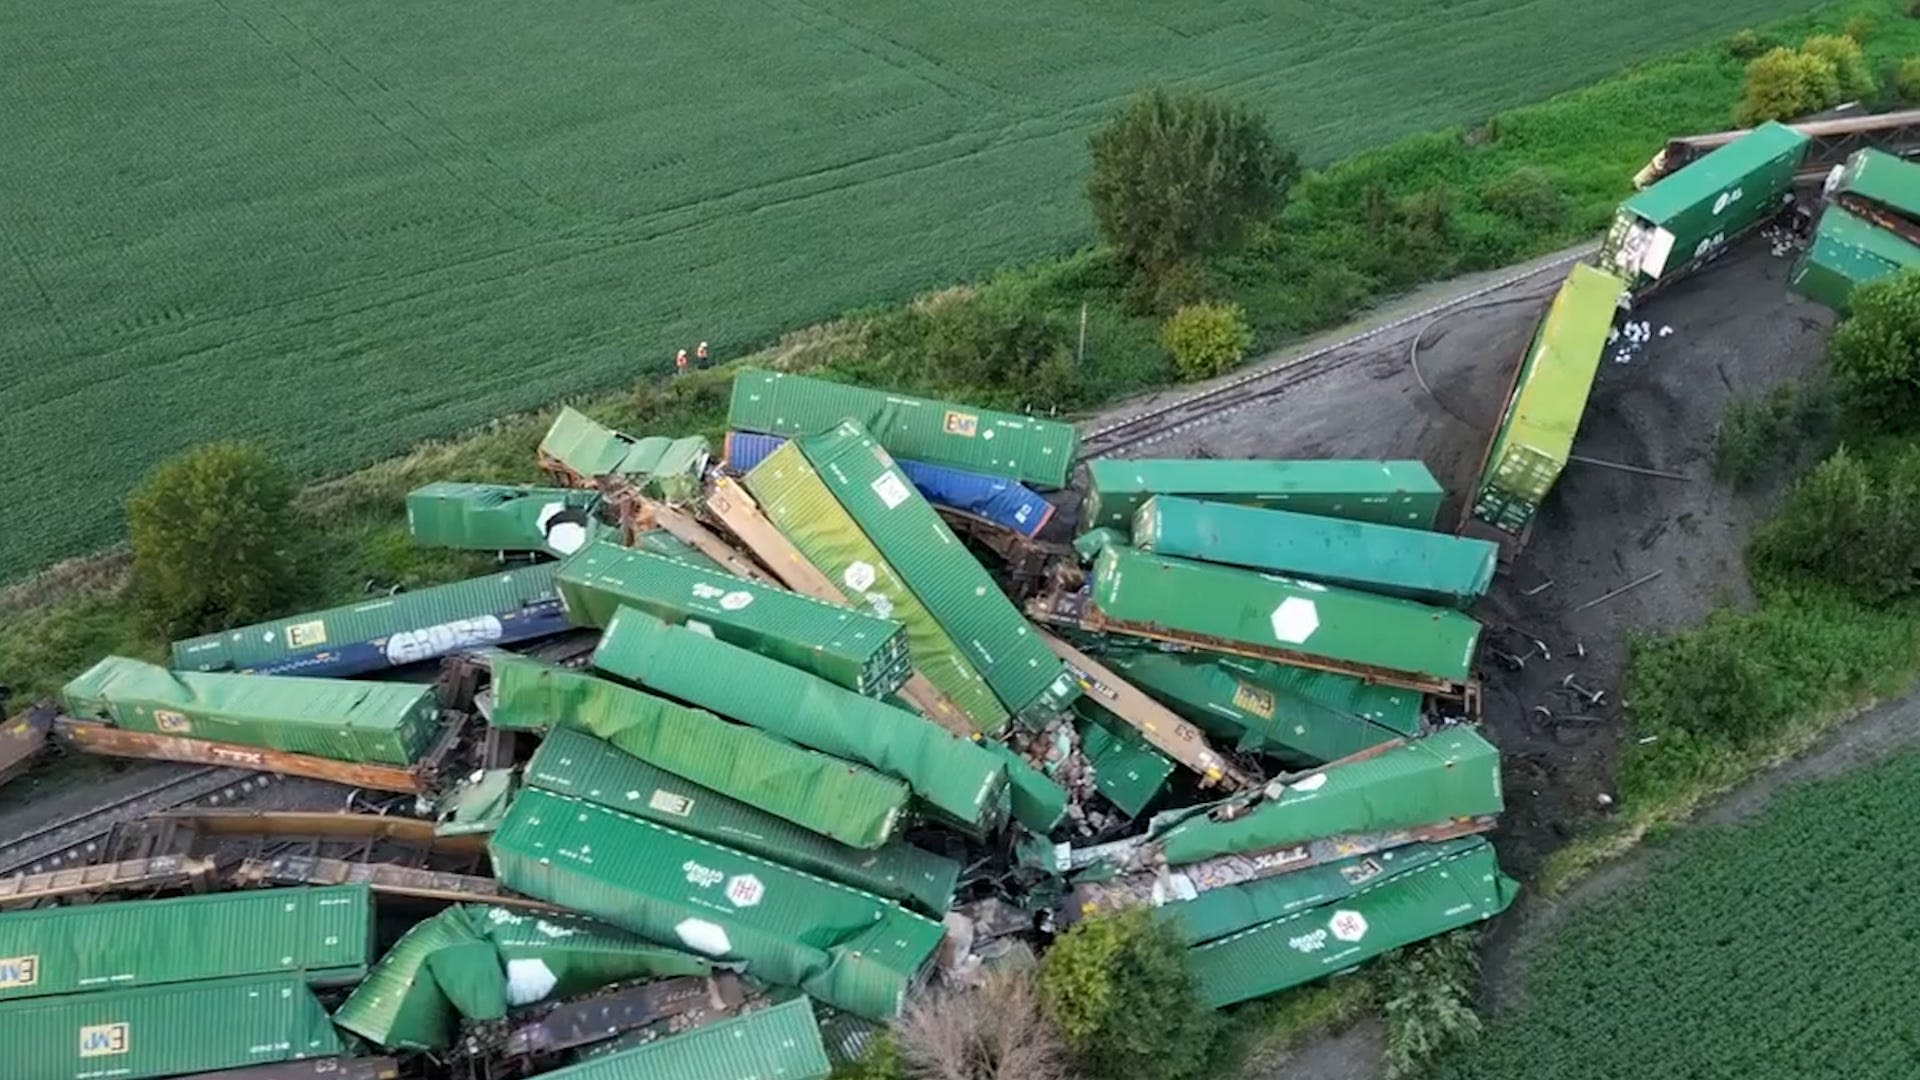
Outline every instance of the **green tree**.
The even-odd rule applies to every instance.
[[[1201,1000],[1183,945],[1169,927],[1142,908],[1120,914],[1100,916],[1078,924],[1054,944],[1042,961],[1039,983],[1042,1005],[1060,1032],[1083,1075],[1108,1080],[1184,1080],[1202,1069],[1219,1030],[1217,1017]]]
[[[1762,569],[1779,577],[1812,579],[1839,585],[1866,603],[1879,603],[1913,592],[1920,584],[1920,448],[1908,448],[1876,468],[1844,447],[1815,468],[1792,488],[1778,516],[1757,533],[1753,545],[1754,562]]]
[[[1771,50],[1750,62],[1746,72],[1742,100],[1735,113],[1736,123],[1751,126],[1770,120],[1787,119],[1823,110],[1841,99],[1840,77],[1832,62],[1819,56],[1780,47]]]
[[[1277,210],[1298,168],[1297,157],[1274,138],[1262,116],[1251,109],[1201,95],[1176,95],[1156,89],[1139,97],[1091,137],[1092,170],[1087,191],[1097,224],[1129,269],[1150,280],[1185,260],[1229,249],[1240,241],[1249,225]]]
[[[1870,97],[1876,91],[1876,81],[1862,51],[1859,41],[1847,35],[1819,35],[1807,39],[1801,46],[1801,53],[1823,59],[1834,68],[1838,85],[1838,93],[1835,101]]]
[[[1904,103],[1909,105],[1920,104],[1920,57],[1910,57],[1903,60],[1894,71],[1892,84],[1895,95]]]
[[[1253,340],[1253,333],[1240,306],[1232,304],[1198,303],[1181,307],[1164,323],[1162,340],[1172,356],[1176,372],[1184,380],[1195,380],[1213,377],[1228,371],[1240,362]]]
[[[1372,972],[1387,1030],[1385,1061],[1389,1080],[1399,1080],[1424,1075],[1438,1055],[1476,1039],[1484,1027],[1472,1004],[1478,992],[1480,969],[1478,933],[1462,929],[1389,954]]]
[[[1828,345],[1828,364],[1851,404],[1889,430],[1908,430],[1920,423],[1920,269],[1910,269],[1898,275],[1860,287],[1850,295],[1850,313],[1835,331]]]
[[[127,506],[133,553],[133,581],[143,611],[156,628],[172,636],[199,633],[266,618],[293,593],[295,580],[287,541],[295,489],[284,473],[258,447],[242,443],[216,443],[193,449],[160,465],[131,496]]]

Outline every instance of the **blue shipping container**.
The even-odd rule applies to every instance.
[[[943,508],[976,517],[1031,539],[1039,533],[1056,509],[1048,500],[1016,481],[937,465],[897,459],[895,463],[928,501]],[[783,437],[734,431],[726,439],[727,464],[742,473],[753,468],[786,441]]]

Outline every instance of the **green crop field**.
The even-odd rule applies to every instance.
[[[1618,1080],[1622,1078],[1907,1080],[1920,1074],[1920,1042],[1912,1007],[1913,974],[1920,969],[1920,923],[1915,917],[1920,851],[1909,830],[1920,803],[1920,755],[1911,754],[1843,779],[1798,787],[1774,799],[1762,818],[1750,825],[1692,833],[1656,856],[1656,866],[1642,879],[1572,913],[1539,950],[1523,957],[1522,1007],[1492,1022],[1482,1042],[1438,1071],[1439,1080]]]
[[[709,338],[725,352],[790,327],[1084,242],[1089,228],[1078,190],[1087,129],[1126,96],[1152,82],[1222,90],[1259,103],[1315,162],[1418,129],[1469,121],[1804,5],[1793,0],[1373,0],[1366,2],[995,0],[926,5],[860,0],[778,0],[684,4],[589,0],[557,7],[490,0],[248,0],[6,3],[0,23],[0,502],[6,513],[0,581],[118,539],[121,496],[159,457],[213,437],[263,438],[306,476],[339,470],[511,411],[663,369],[674,348]]]

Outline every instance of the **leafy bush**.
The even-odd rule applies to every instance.
[[[1855,289],[1850,298],[1850,313],[1835,331],[1828,345],[1828,363],[1851,403],[1868,418],[1890,430],[1908,430],[1920,425],[1920,270],[1911,270]]]
[[[1491,211],[1512,219],[1533,230],[1545,231],[1563,224],[1567,211],[1566,198],[1551,175],[1538,167],[1527,166],[1510,173],[1488,186],[1481,194],[1481,201]]]
[[[1859,41],[1847,35],[1819,35],[1807,39],[1800,48],[1803,54],[1820,58],[1833,67],[1838,83],[1838,96],[1833,103],[1843,100],[1856,100],[1870,97],[1876,91],[1876,83],[1871,70],[1862,52]]]
[[[1842,31],[1843,36],[1857,43],[1864,45],[1874,34],[1878,22],[1874,17],[1862,14],[1849,18]]]
[[[1747,67],[1741,102],[1735,113],[1736,122],[1744,126],[1752,126],[1770,120],[1784,120],[1820,111],[1841,100],[1840,77],[1832,62],[1819,56],[1779,46],[1754,60]]]
[[[1374,970],[1376,996],[1382,1006],[1387,1028],[1385,1061],[1388,1080],[1397,1080],[1424,1075],[1438,1054],[1470,1043],[1482,1031],[1482,1022],[1472,1005],[1478,990],[1480,967],[1477,932],[1463,929],[1388,955]]]
[[[258,447],[240,443],[214,443],[177,456],[159,466],[128,499],[128,515],[134,559],[133,580],[143,611],[158,631],[177,637],[264,619],[293,594],[295,581],[287,537],[295,521],[291,503],[296,490],[286,475]]]
[[[1842,447],[1794,486],[1776,518],[1756,533],[1751,554],[1757,569],[1776,577],[1827,582],[1849,591],[1864,604],[1880,604],[1920,589],[1920,447],[1909,447],[1891,456],[1879,469]]]
[[[886,1032],[873,1039],[856,1060],[835,1067],[829,1080],[904,1080],[906,1074],[897,1040],[894,1032]]]
[[[937,395],[1000,401],[1044,410],[1071,407],[1082,395],[1074,370],[1072,330],[1067,319],[1041,307],[1027,290],[1013,286],[991,285],[975,291],[953,291],[926,298],[874,321],[858,358],[837,357],[834,366],[857,380],[894,388],[923,390]]]
[[[1764,53],[1768,47],[1767,42],[1753,29],[1744,29],[1735,33],[1727,42],[1727,53],[1736,59],[1750,60]]]
[[[1903,103],[1910,105],[1920,103],[1920,57],[1910,57],[1901,61],[1893,73],[1891,80],[1892,88],[1897,98]]]
[[[1241,308],[1233,304],[1199,303],[1180,308],[1164,324],[1162,339],[1172,356],[1176,371],[1184,381],[1214,377],[1230,370],[1241,361],[1254,337]]]
[[[1102,1080],[1184,1080],[1202,1066],[1219,1028],[1216,1016],[1202,1003],[1182,944],[1167,925],[1141,909],[1082,921],[1056,942],[1043,959],[1038,983],[1042,1005],[1059,1030],[1082,1074]]]
[[[1799,444],[1801,410],[1797,406],[1792,386],[1783,384],[1764,397],[1738,399],[1730,403],[1714,434],[1712,449],[1712,464],[1715,477],[1737,489],[1751,486],[1775,467],[1792,458]]]
[[[1185,260],[1235,247],[1251,224],[1275,212],[1298,168],[1296,155],[1276,142],[1261,113],[1201,95],[1175,95],[1156,89],[1141,96],[1091,137],[1092,171],[1087,190],[1097,224],[1126,264],[1137,273],[1152,278]]]
[[[977,989],[944,990],[920,997],[908,1009],[898,1026],[901,1054],[912,1075],[923,1080],[1065,1080],[1067,1059],[1065,1044],[1042,1012],[1031,972],[1003,968],[989,973]]]

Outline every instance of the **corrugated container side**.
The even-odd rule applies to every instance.
[[[1129,548],[1109,547],[1096,561],[1091,598],[1100,615],[1135,626],[1152,627],[1198,639],[1232,642],[1273,652],[1277,657],[1338,667],[1346,673],[1462,684],[1469,678],[1480,625],[1460,612],[1277,576],[1146,554]]]
[[[450,482],[435,482],[409,492],[406,503],[409,532],[417,545],[479,551],[534,552],[563,555],[579,550],[594,530],[593,510],[600,497],[592,490]]]
[[[1387,951],[1492,917],[1508,907],[1519,887],[1499,871],[1490,845],[1384,879],[1336,902],[1294,914],[1190,950],[1189,955],[1203,998],[1215,1008],[1268,995],[1348,968]]]
[[[783,446],[745,477],[746,486],[777,529],[797,546],[811,563],[856,601],[867,605],[876,615],[899,621],[905,626],[914,667],[971,718],[980,731],[992,734],[1004,727],[1010,716],[971,662],[834,497],[795,445]]]
[[[900,688],[911,668],[904,627],[898,622],[724,574],[707,571],[655,555],[600,541],[581,550],[561,565],[556,581],[570,618],[584,626],[605,627],[622,605],[644,611],[675,625],[698,625],[723,640],[827,679],[855,692],[881,698]]]
[[[593,662],[599,669],[681,700],[696,703],[747,724],[835,756],[856,761],[906,781],[921,799],[964,822],[987,827],[1004,818],[1007,799],[1005,771],[990,753],[916,715],[851,692],[774,661],[625,608],[610,622]]]
[[[562,410],[542,442],[539,450],[584,480],[613,475],[639,481],[647,492],[679,501],[693,494],[710,454],[710,446],[702,436],[671,438],[659,436],[636,438],[608,429],[570,407]]]
[[[1908,219],[1920,218],[1920,167],[1887,152],[1870,147],[1856,152],[1846,162],[1837,187],[1838,194],[1858,197]]]
[[[560,633],[569,628],[554,582],[556,566],[550,563],[503,571],[467,581],[388,596],[345,607],[299,615],[172,643],[172,666],[181,670],[209,672],[227,670],[262,674],[352,676],[430,660],[464,648],[513,643]]]
[[[1844,314],[1849,308],[1853,289],[1893,275],[1909,267],[1920,265],[1920,248],[1892,233],[1877,227],[1835,205],[1823,210],[1814,240],[1788,283],[1797,291]]]
[[[625,754],[742,801],[793,824],[852,847],[871,849],[881,846],[904,824],[910,792],[906,784],[880,773],[719,718],[618,684],[518,658],[494,662],[495,724],[511,730],[547,727],[582,731],[617,746]]]
[[[1495,574],[1499,548],[1490,542],[1428,531],[1158,495],[1144,503],[1134,517],[1133,538],[1136,547],[1160,554],[1292,575],[1327,584],[1339,585],[1424,602],[1466,608],[1486,592]]]
[[[647,937],[717,959],[745,961],[747,975],[805,990],[832,1005],[875,1019],[891,1019],[942,938],[941,925],[861,892],[647,822],[535,788],[521,793],[489,845],[500,881],[520,892],[582,912]],[[862,977],[849,981],[840,969],[858,968]],[[637,849],[649,853],[645,860],[629,857]]]
[[[525,769],[528,783],[556,793],[575,797],[890,899],[913,902],[922,910],[939,916],[949,910],[960,870],[957,863],[897,840],[875,850],[861,850],[833,841],[738,800],[669,773],[586,734],[561,729],[549,734]]]
[[[317,985],[352,983],[364,975],[371,958],[373,928],[371,895],[364,884],[315,888],[294,888],[15,911],[0,917],[0,1001],[69,993],[265,974],[304,974]]]
[[[0,1004],[0,1048],[4,1048],[8,1076],[20,1080],[142,1080],[345,1053],[345,1048],[324,1010],[298,974],[230,979],[69,995]]]
[[[1158,752],[1130,728],[1093,714],[1095,709],[1081,709],[1080,731],[1083,749],[1092,768],[1096,789],[1130,818],[1137,818],[1164,788],[1175,767],[1173,762]]]
[[[807,436],[826,431],[844,420],[854,420],[876,435],[881,444],[899,456],[923,462],[1000,475],[1052,488],[1065,487],[1078,447],[1078,434],[1073,425],[832,383],[792,374],[746,369],[735,375],[728,417],[730,428],[784,436]]]
[[[384,1048],[428,1051],[443,1050],[451,1044],[458,1015],[448,995],[442,991],[427,963],[436,951],[480,943],[480,938],[458,907],[449,907],[413,925],[380,959],[368,976],[336,1010],[333,1023]]]
[[[1100,459],[1088,463],[1089,490],[1080,525],[1083,532],[1105,527],[1127,530],[1140,505],[1153,495],[1173,495],[1208,501],[1287,510],[1299,513],[1423,529],[1432,527],[1446,492],[1420,461],[1169,459]]]
[[[794,440],[829,490],[972,663],[1008,710],[1017,714],[1033,706],[1063,708],[1077,692],[1062,665],[984,569],[893,464],[887,452],[856,423],[844,422],[825,434]]]
[[[641,1080],[645,1078],[680,1080],[823,1080],[833,1072],[810,1001],[801,998],[542,1075],[544,1080]]]

